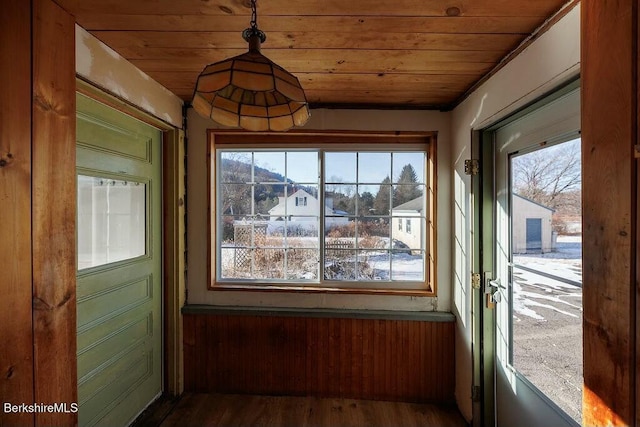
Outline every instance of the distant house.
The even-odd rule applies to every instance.
[[[513,253],[544,253],[551,252],[555,247],[555,239],[553,238],[552,219],[553,209],[521,196],[517,194],[513,193],[512,202],[512,247]]]
[[[315,221],[320,212],[318,199],[304,190],[299,189],[288,197],[280,196],[278,205],[269,210],[269,216],[272,221],[280,221],[286,218],[291,222],[302,221]],[[343,225],[348,223],[347,213],[345,212],[333,209],[332,199],[328,198],[325,204],[325,208],[326,226],[329,227],[339,225]]]
[[[422,249],[422,236],[423,232],[422,227],[423,222],[420,217],[424,215],[424,204],[423,197],[420,196],[396,207],[392,209],[392,233],[393,239],[398,240],[406,244],[410,249]]]

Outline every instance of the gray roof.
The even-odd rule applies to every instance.
[[[410,210],[420,212],[423,210],[424,206],[423,200],[423,196],[418,197],[393,208],[392,210]]]

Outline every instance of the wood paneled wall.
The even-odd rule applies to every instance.
[[[2,275],[0,282],[2,305],[0,312],[0,394],[1,400],[19,403],[33,401],[33,343],[31,302],[32,298],[31,253],[31,223],[29,214],[31,207],[31,54],[31,7],[29,1],[13,0],[3,4],[3,11],[0,15],[0,119],[0,217],[2,225],[0,236],[0,258],[2,262]],[[0,410],[0,425],[28,425],[33,423],[34,414],[20,413],[6,413]]]
[[[636,306],[639,267],[638,252],[638,161],[634,154],[638,131],[638,69],[637,0],[618,0],[614,1],[584,0],[581,6],[582,35],[581,58],[582,91],[583,233],[584,379],[583,425],[634,425],[636,417],[635,392],[638,372],[635,336],[637,317]]]
[[[0,215],[2,222],[0,253],[3,269],[0,284],[2,307],[0,311],[0,395],[2,403],[21,404],[72,403],[76,401],[75,232],[75,59],[74,19],[50,0],[10,0],[3,3],[3,12],[0,16]],[[6,413],[0,410],[0,425],[73,425],[78,422],[74,413]]]
[[[33,78],[32,169],[33,299],[35,402],[64,402],[68,404],[77,401],[76,336],[76,147],[75,129],[76,115],[75,90],[75,19],[51,0],[33,0]],[[36,425],[73,425],[76,421],[76,413],[36,413]]]
[[[422,402],[454,402],[454,323],[401,320],[261,316],[226,314],[184,314],[185,391],[291,395],[300,395]]]

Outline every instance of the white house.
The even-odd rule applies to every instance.
[[[423,219],[421,218],[424,214],[424,204],[423,197],[420,196],[396,207],[392,209],[392,235],[394,239],[402,242],[412,249],[420,249],[423,247],[422,242],[422,229]]]
[[[280,196],[278,205],[269,210],[269,213],[271,221],[287,219],[292,222],[307,221],[315,221],[320,213],[320,203],[318,199],[304,190],[299,189],[288,197]],[[343,225],[348,223],[347,213],[345,212],[333,209],[332,199],[329,198],[325,204],[324,213],[326,217],[326,227],[330,227],[338,225]]]
[[[553,209],[521,196],[517,194],[513,193],[512,202],[512,233],[513,253],[544,253],[552,251],[555,245],[552,228],[552,219]]]

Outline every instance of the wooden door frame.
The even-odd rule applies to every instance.
[[[619,0],[615,1],[583,0],[581,7],[581,43],[583,172],[583,264],[589,267],[583,271],[584,341],[583,425],[634,425],[640,422],[640,385],[638,378],[640,363],[640,328],[637,313],[640,296],[640,238],[638,145],[639,141],[638,88],[640,61],[639,5],[637,0]]]
[[[163,292],[162,298],[163,336],[163,394],[174,396],[179,395],[183,392],[182,321],[181,309],[185,301],[185,150],[183,131],[139,109],[135,106],[105,91],[78,77],[76,81],[78,92],[121,112],[144,122],[161,130],[163,134],[162,143],[162,206],[163,228],[162,246]]]

